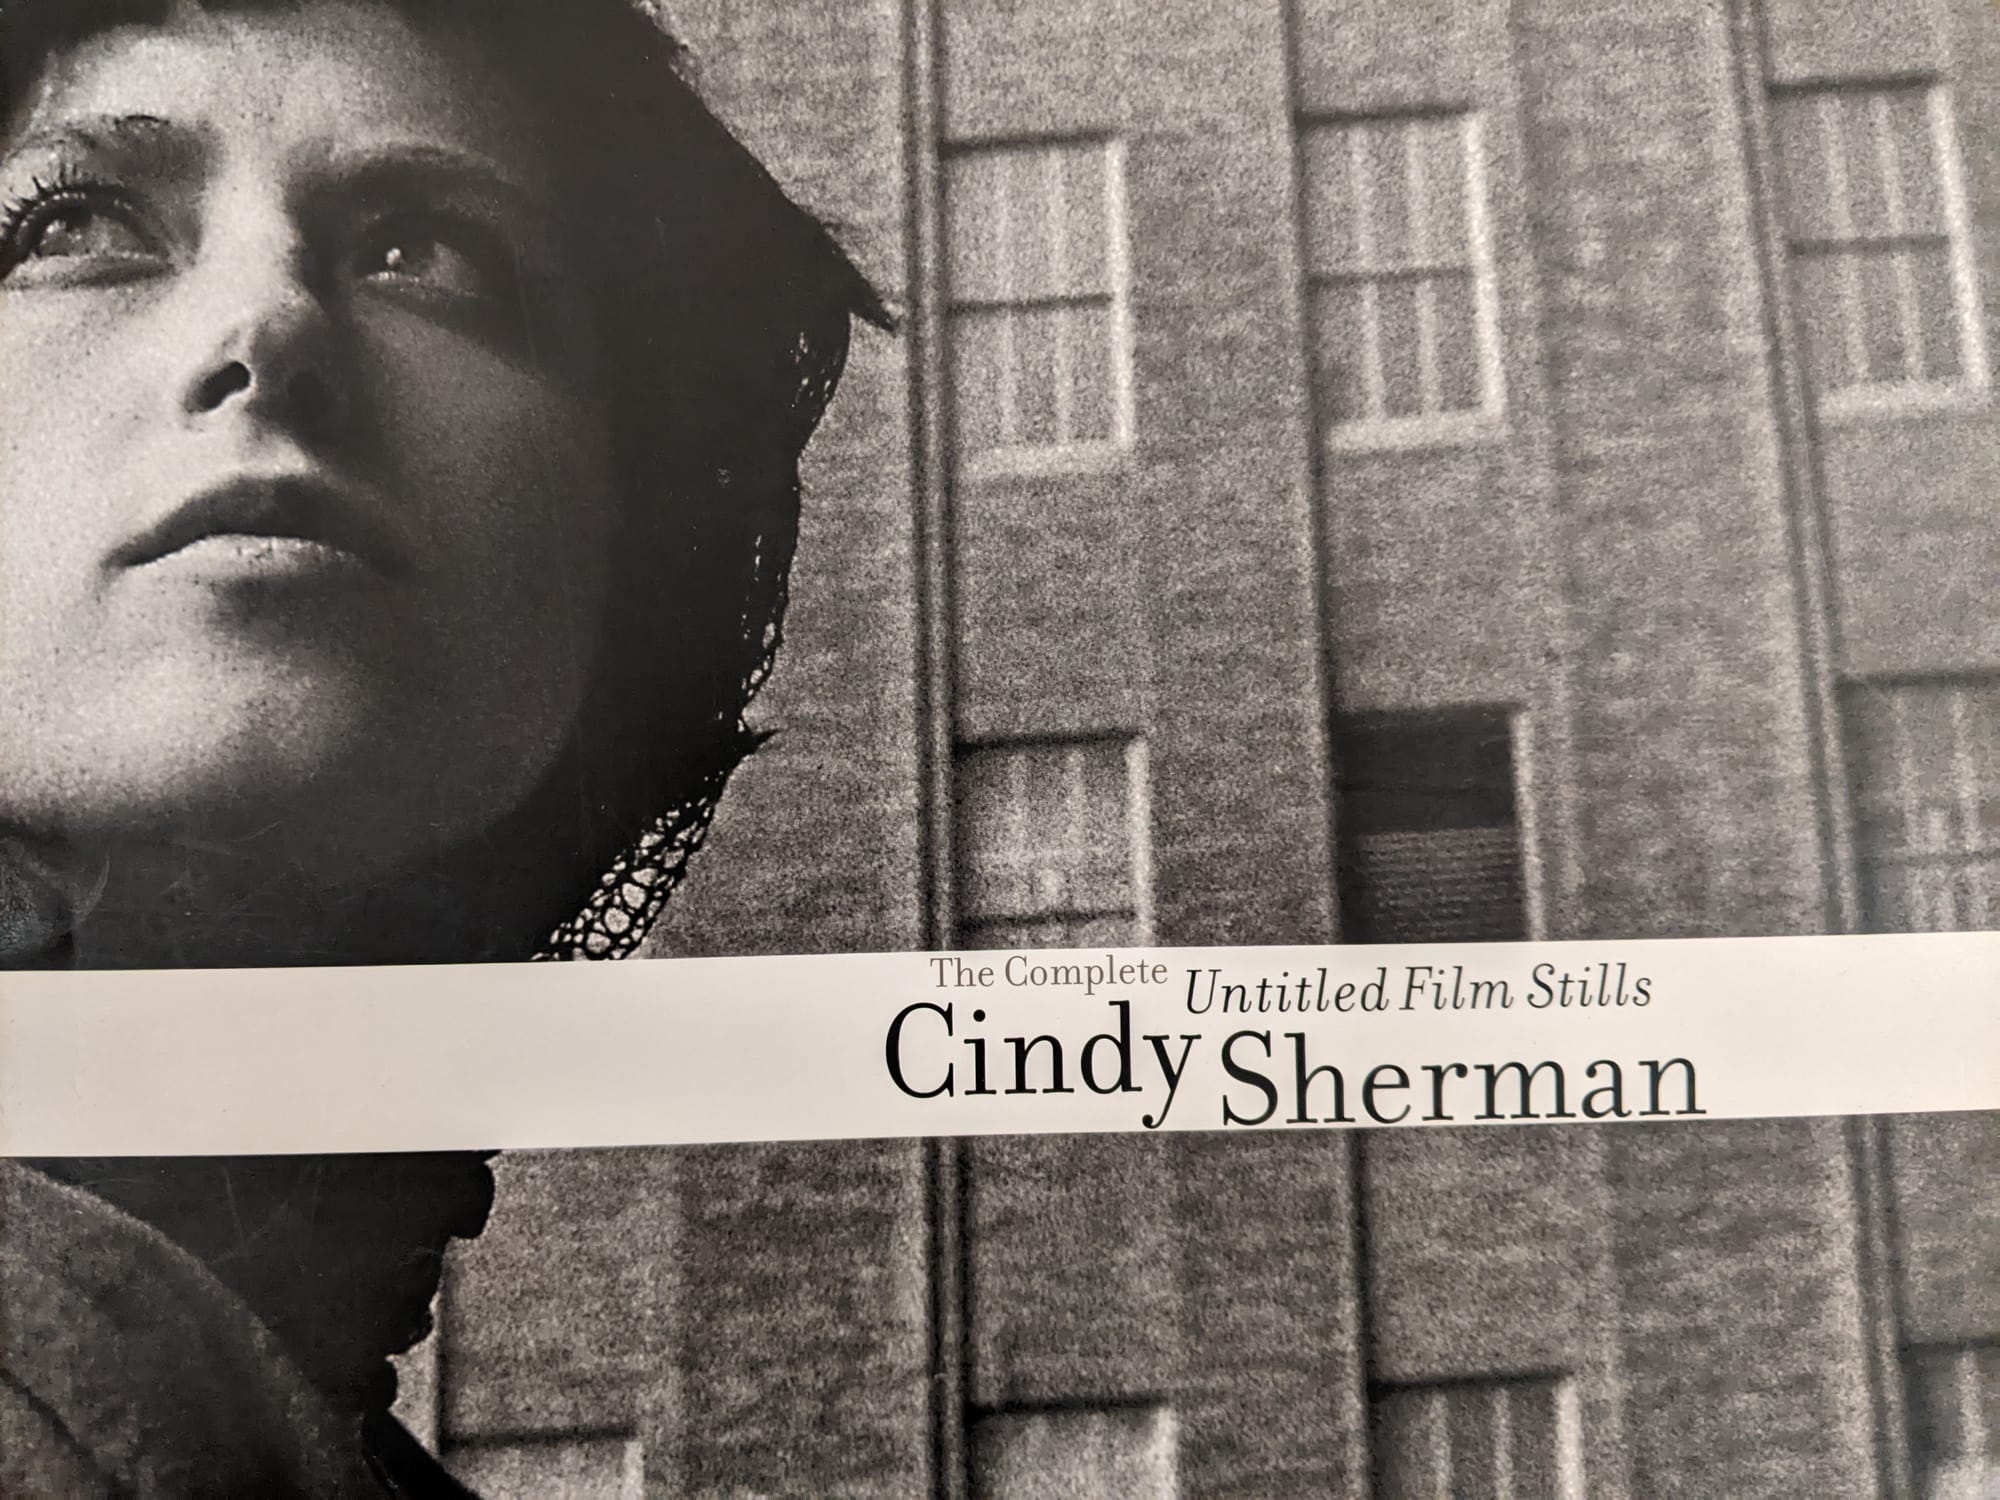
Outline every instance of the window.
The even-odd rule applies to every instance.
[[[646,1491],[642,1445],[637,1440],[616,1436],[554,1436],[495,1441],[479,1440],[446,1446],[445,1463],[455,1478],[489,1500],[535,1500],[557,1494],[577,1500],[641,1500]]]
[[[1923,1500],[1986,1500],[2000,1491],[2000,1345],[1990,1344],[1913,1348],[1906,1351],[1913,1466],[1917,1495]]]
[[[1065,1409],[1037,1412],[999,1412],[979,1418],[972,1429],[971,1452],[974,1495],[980,1500],[1041,1500],[1045,1497],[1090,1497],[1094,1500],[1174,1500],[1178,1493],[1175,1425],[1172,1412],[1159,1407],[1103,1410]]]
[[[1145,763],[1143,741],[1109,739],[979,747],[961,750],[957,771],[961,943],[967,948],[1129,946],[1147,941]]]
[[[1373,1407],[1379,1500],[1584,1500],[1580,1415],[1573,1385],[1547,1377],[1467,1381],[1391,1388],[1377,1395]]]
[[[1501,708],[1475,708],[1347,720],[1335,726],[1340,903],[1344,936],[1354,942],[1497,941],[1527,937],[1530,927],[1515,798],[1511,713]]]
[[[1499,414],[1502,385],[1478,117],[1465,113],[1423,113],[1305,123],[1301,143],[1312,341],[1322,412],[1331,441],[1364,444],[1423,441],[1469,421]]]
[[[1845,699],[1855,803],[1871,927],[1894,931],[1982,930],[2000,927],[2000,683],[1944,680],[1855,685]]]
[[[1784,90],[1775,99],[1774,122],[1785,187],[1785,221],[1808,366],[1815,387],[1833,406],[1885,396],[1933,395],[1985,385],[1987,377],[1952,114],[1946,91],[1932,83],[1844,85]]]
[[[957,454],[969,470],[1064,467],[1114,454],[1129,445],[1132,426],[1128,347],[1122,151],[1114,140],[988,144],[956,150],[945,156],[948,329]]]

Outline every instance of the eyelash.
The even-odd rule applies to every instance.
[[[70,205],[85,205],[96,202],[122,206],[129,202],[124,191],[111,183],[93,179],[69,166],[62,166],[47,179],[30,177],[28,191],[0,202],[0,276],[12,271],[25,257],[25,240],[37,222],[52,209]]]
[[[137,234],[150,238],[131,193],[116,182],[97,177],[73,164],[62,164],[45,175],[30,176],[26,189],[0,200],[0,283],[4,283],[31,255],[34,234],[48,224],[51,215],[71,206],[115,212],[128,220]],[[433,237],[465,255],[479,275],[489,283],[486,296],[465,301],[516,312],[522,311],[523,267],[502,235],[475,220],[432,208],[384,214],[365,230],[362,239],[404,233]]]
[[[369,224],[357,238],[364,244],[390,241],[403,237],[434,242],[460,252],[483,273],[497,275],[510,271],[513,259],[502,237],[476,221],[445,210],[431,209],[410,209],[386,213]]]

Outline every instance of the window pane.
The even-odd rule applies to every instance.
[[[1344,934],[1350,941],[1439,941],[1504,940],[1526,936],[1526,898],[1514,800],[1511,720],[1505,710],[1475,709],[1338,722],[1333,735],[1337,766],[1340,901]]]
[[[1781,96],[1773,110],[1776,147],[1786,180],[1787,230],[1794,239],[1845,241],[1908,234],[1944,234],[1948,229],[1933,113],[1935,92],[1927,85],[1878,89],[1828,88]]]
[[[1887,165],[1871,92],[1829,92],[1822,102],[1834,121],[1838,136],[1838,156],[1833,164],[1837,170],[1830,187],[1838,193],[1844,185],[1848,221],[1844,237],[1877,238],[1897,232],[1889,209]]]
[[[980,161],[981,177],[991,183],[990,196],[975,206],[982,217],[979,227],[991,244],[990,254],[997,265],[996,275],[984,294],[993,300],[1012,301],[1046,295],[1054,289],[1050,273],[1054,227],[1050,215],[1048,156],[1043,152],[1021,149],[982,151],[970,159]],[[956,294],[968,297],[978,295],[968,290]]]
[[[1441,408],[1450,411],[1478,410],[1484,403],[1483,357],[1474,284],[1471,275],[1436,277],[1431,285],[1437,334],[1437,374]]]
[[[1929,89],[1887,90],[1880,98],[1881,126],[1888,134],[1896,170],[1905,232],[1942,235],[1949,232]]]
[[[1919,918],[1920,908],[1910,866],[1882,863],[1865,864],[1862,873],[1869,925],[1873,930],[1889,932],[1909,932],[1930,930],[1930,923]]]
[[[944,182],[949,297],[958,302],[996,302],[1004,299],[1010,290],[1007,263],[1007,155],[996,151],[977,151],[947,158]]]
[[[1376,832],[1511,825],[1515,817],[1511,715],[1503,708],[1472,708],[1340,720],[1334,730],[1340,796],[1353,805],[1344,808],[1342,823],[1353,832]]]
[[[1519,1381],[1508,1383],[1506,1433],[1501,1441],[1510,1441],[1512,1496],[1546,1496],[1563,1500],[1580,1500],[1581,1455],[1571,1449],[1575,1439],[1566,1428],[1564,1402],[1574,1400],[1574,1393],[1554,1381]]]
[[[1412,220],[1411,184],[1406,140],[1415,123],[1409,120],[1384,120],[1353,127],[1361,142],[1360,170],[1364,179],[1356,189],[1365,195],[1367,232],[1372,240],[1367,264],[1375,268],[1409,265],[1416,259]]]
[[[1058,269],[1060,250],[1067,240],[1065,193],[1067,181],[1062,149],[1023,149],[1005,151],[1010,190],[1008,215],[1010,268],[1008,292],[1012,298],[1043,298],[1059,293]]]
[[[1322,408],[1330,422],[1348,423],[1366,420],[1370,415],[1371,356],[1366,321],[1367,298],[1362,284],[1344,283],[1322,287],[1314,305],[1314,354]]]
[[[960,453],[985,452],[1003,445],[1002,414],[1005,389],[1014,377],[1008,372],[1010,313],[1003,309],[955,313],[951,320],[951,370],[955,436]]]
[[[1989,1343],[1955,1347],[1918,1347],[1906,1354],[1913,1466],[1922,1500],[1983,1500],[2000,1488],[2000,1346]]]
[[[1441,1401],[1451,1468],[1450,1495],[1468,1500],[1497,1500],[1502,1494],[1510,1494],[1513,1447],[1504,1397],[1499,1390],[1476,1387],[1457,1391]]]
[[[1416,416],[1425,410],[1420,374],[1421,340],[1418,312],[1418,283],[1411,279],[1381,281],[1376,287],[1384,395],[1384,414],[1390,417]]]
[[[1059,328],[1066,314],[1062,308],[1019,309],[1010,314],[1014,335],[1017,381],[1014,391],[1012,428],[1004,433],[1008,446],[1043,448],[1058,446],[1057,403],[1056,393]]]
[[[1300,143],[1308,258],[1312,269],[1321,273],[1424,266],[1452,266],[1468,264],[1466,115],[1411,115],[1305,127]]]
[[[1131,750],[1128,741],[1110,739],[985,747],[961,751],[957,775],[959,905],[967,942],[1051,945],[1133,940],[1137,894]]]
[[[1352,942],[1393,942],[1511,941],[1527,937],[1520,848],[1514,828],[1389,832],[1350,840],[1342,850],[1342,932]]]
[[[1950,896],[1951,921],[1949,930],[1962,931],[1977,930],[1983,925],[1978,919],[1987,905],[1986,897],[1987,887],[1982,875],[1986,873],[1978,862],[1966,860],[1953,869]]]
[[[1858,307],[1850,289],[1848,252],[1806,254],[1795,259],[1794,271],[1809,374],[1815,387],[1825,392],[1858,383],[1864,376],[1857,362]]]
[[[1467,164],[1465,154],[1466,120],[1461,116],[1424,119],[1413,123],[1409,139],[1412,172],[1417,186],[1418,226],[1415,254],[1419,261],[1436,267],[1468,264],[1469,230],[1466,215]]]
[[[1889,383],[1918,378],[1915,347],[1910,336],[1917,330],[1906,325],[1903,281],[1899,256],[1892,252],[1855,252],[1852,261],[1864,332],[1868,380]]]
[[[1875,852],[1892,855],[1913,852],[1944,853],[1963,847],[1968,828],[1961,828],[1962,758],[1972,758],[1965,730],[1977,732],[1978,696],[1967,689],[1931,684],[1895,684],[1856,687],[1848,695],[1848,720],[1854,744],[1853,767],[1857,808]],[[1976,786],[1979,766],[1973,760],[1972,775]]]
[[[1073,746],[1066,749],[1062,773],[1065,781],[1063,814],[1068,824],[1068,842],[1075,855],[1075,871],[1071,884],[1072,906],[1083,912],[1130,908],[1134,903],[1131,861],[1131,826],[1129,773],[1122,743],[1105,746]]]
[[[1116,391],[1117,340],[1112,305],[1107,301],[1066,308],[1067,430],[1064,434],[1066,441],[1078,443],[1105,443],[1116,438]]]
[[[1054,289],[1066,295],[1109,295],[1112,286],[1110,252],[1113,204],[1109,191],[1110,152],[1104,144],[1095,144],[1061,152],[1061,199],[1056,216],[1060,272]]]
[[[2000,687],[1970,681],[1858,685],[1847,692],[1844,705],[1854,800],[1868,889],[1870,925],[1879,930],[1951,930],[1994,926],[1995,882],[2000,878]]]
[[[1827,136],[1822,126],[1821,97],[1817,94],[1791,94],[1778,98],[1772,115],[1776,150],[1785,177],[1783,195],[1787,233],[1793,240],[1823,240],[1835,237],[1836,214],[1831,192],[1832,173],[1827,153]]]
[[[1109,293],[1110,196],[1108,191],[1110,146],[1102,141],[1044,143],[981,149],[946,156],[947,265],[954,301],[1015,301]]]
[[[1984,857],[1972,865],[1969,876],[1966,929],[1977,931],[2000,930],[2000,855]]]
[[[1581,1461],[1573,1412],[1574,1395],[1557,1379],[1504,1378],[1392,1389],[1374,1398],[1373,1410],[1381,1475],[1381,1500],[1582,1500]]]
[[[1351,128],[1342,126],[1311,126],[1304,130],[1300,144],[1308,266],[1317,273],[1358,269],[1360,264],[1354,179],[1349,166]]]
[[[1903,252],[1905,270],[1912,284],[1922,348],[1922,379],[1948,382],[1961,377],[1960,322],[1947,244],[1916,248]]]

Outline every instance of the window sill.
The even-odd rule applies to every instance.
[[[1820,417],[1829,426],[1855,426],[1960,413],[1971,413],[1990,407],[1991,388],[1982,385],[1929,383],[1858,385],[1826,393],[1820,399]]]
[[[1456,414],[1325,425],[1322,430],[1322,443],[1329,453],[1396,452],[1455,449],[1504,443],[1509,431],[1503,415],[1498,412],[1469,412]]]
[[[1100,474],[1121,471],[1131,464],[1132,450],[1129,445],[1114,443],[1093,443],[1059,447],[994,449],[969,455],[960,461],[959,477],[970,480]]]

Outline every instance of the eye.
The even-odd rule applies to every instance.
[[[511,259],[496,237],[475,225],[424,215],[414,215],[388,220],[373,227],[362,241],[353,264],[354,274],[364,282],[463,301],[491,302],[509,295],[514,281]]]
[[[131,201],[118,189],[84,184],[36,184],[23,199],[8,204],[0,221],[0,279],[27,268],[43,268],[53,274],[117,273],[150,265],[160,258],[159,246]]]

